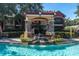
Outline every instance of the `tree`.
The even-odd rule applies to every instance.
[[[69,19],[64,19],[66,20],[65,23],[66,26],[70,26],[79,25],[79,18],[76,18],[72,20],[68,18]]]
[[[12,15],[17,13],[16,4],[7,3],[4,3],[0,4],[0,20],[1,20],[5,19],[5,15]]]
[[[42,4],[38,3],[29,3],[25,4],[18,4],[18,5],[20,9],[20,13],[28,11],[36,11],[34,12],[38,11],[42,11],[43,9],[43,8]]]
[[[74,24],[77,25],[79,25],[79,18],[75,18],[74,20]]]
[[[24,4],[20,3],[18,4],[17,5],[17,13],[15,17],[16,20],[21,19],[19,20],[23,19],[21,20],[25,19],[24,16],[23,16],[20,14],[28,11],[36,11],[34,12],[38,11],[42,11],[43,9],[42,4],[38,3],[29,3],[25,4],[24,2]]]
[[[76,16],[79,17],[79,5],[78,3],[77,10],[75,12]]]
[[[17,13],[16,4],[14,4],[8,3],[10,4],[6,3],[4,4],[0,4],[0,14],[6,15],[7,14],[11,14],[9,15],[13,14],[16,14]]]
[[[12,3],[14,4],[10,3],[3,3],[1,4],[0,5],[0,20],[3,20],[5,17],[5,15],[15,15],[20,14],[27,11],[42,11],[43,9],[42,4],[38,3],[26,3],[28,4],[22,3]]]
[[[70,18],[66,18],[65,21],[65,26],[70,26],[71,24],[71,19]]]

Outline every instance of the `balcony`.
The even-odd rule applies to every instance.
[[[54,24],[54,26],[63,26],[63,24]]]

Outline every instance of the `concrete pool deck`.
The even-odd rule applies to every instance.
[[[2,38],[4,39],[0,39],[0,43],[21,43],[21,40],[17,38]]]
[[[73,41],[79,41],[79,38],[72,38]]]
[[[2,38],[1,40],[0,38],[0,43],[13,43],[20,44],[24,44],[22,43],[20,38]],[[63,39],[63,40],[62,44],[69,43],[71,43],[73,41],[79,42],[79,39],[77,38],[74,38],[70,39]],[[51,42],[51,40],[48,41]],[[52,41],[54,41],[53,39]],[[40,42],[42,42],[41,40]]]

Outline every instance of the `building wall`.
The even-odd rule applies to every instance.
[[[42,21],[42,24],[46,24],[47,25],[47,31],[52,33],[53,31],[55,31],[55,27],[57,27],[58,28],[59,27],[61,31],[63,28],[60,27],[63,27],[64,24],[64,19],[62,18],[62,21],[59,22],[59,24],[58,23],[54,23],[52,20],[54,20],[55,21],[55,19],[54,19],[55,17],[53,15],[42,15],[40,16],[40,15],[27,15],[28,21],[27,23],[29,24],[27,26],[26,28],[27,28],[27,32],[31,32],[32,34],[33,31],[31,27],[31,24],[33,21],[38,20]],[[14,25],[12,29],[8,29],[8,31],[12,32],[15,31],[19,33],[18,31],[25,31],[25,21],[24,20],[17,20],[17,21],[14,20],[11,20],[13,23]],[[7,27],[5,25],[6,24],[5,22],[7,22],[8,23],[7,19],[6,21],[2,22],[5,23],[3,24],[3,29],[4,29],[4,31],[7,31],[5,28]],[[19,36],[24,33],[23,32],[22,33],[21,32]],[[17,24],[17,21],[19,22],[19,24]],[[18,28],[21,25],[21,28]],[[9,24],[11,26],[12,23]],[[12,34],[15,37],[15,35],[14,34]],[[62,22],[61,24],[60,22]],[[11,35],[10,33],[9,35]],[[61,17],[58,17],[61,18]],[[57,27],[57,26],[59,26]],[[18,36],[16,35],[16,36]],[[62,22],[63,21],[63,22]],[[54,24],[53,24],[54,23]],[[54,28],[54,29],[53,29]],[[59,29],[58,29],[59,30]],[[16,33],[15,33],[16,34]]]

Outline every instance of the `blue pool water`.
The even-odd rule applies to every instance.
[[[0,43],[0,56],[79,56],[79,44],[69,44],[55,45],[23,45],[19,44],[21,45],[17,44],[6,44]]]

